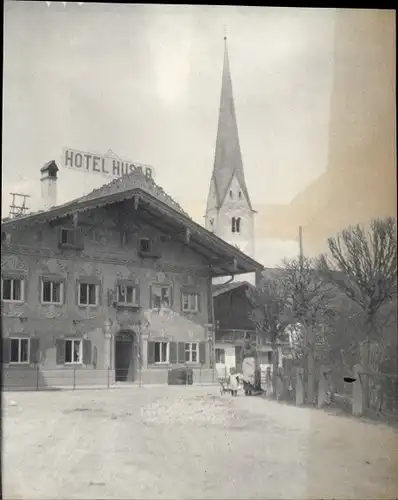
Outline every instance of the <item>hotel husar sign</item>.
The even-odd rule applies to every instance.
[[[63,165],[67,168],[87,172],[100,174],[116,178],[124,176],[134,172],[141,173],[149,178],[154,178],[154,173],[153,168],[149,166],[125,160],[115,157],[114,153],[110,152],[106,155],[100,155],[66,148],[63,153]]]

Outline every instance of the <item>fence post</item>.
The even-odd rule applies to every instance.
[[[73,371],[73,389],[77,388],[76,387],[76,368],[74,368]]]
[[[304,369],[300,367],[301,368],[297,368],[296,377],[296,405],[298,406],[303,404],[304,402],[304,383],[303,379],[304,373]]]
[[[321,365],[320,370],[320,375],[318,387],[318,400],[317,407],[321,409],[324,405],[326,400],[326,396],[328,388],[328,373],[329,371],[327,366]]]
[[[109,376],[110,376],[109,372],[110,370],[108,366],[107,371],[107,387],[109,390],[110,384]]]
[[[272,395],[273,391],[272,382],[271,368],[272,367],[268,366],[266,368],[266,394],[268,397]]]
[[[362,374],[363,370],[362,365],[358,364],[353,367],[353,378],[355,379],[353,383],[352,406],[352,412],[353,416],[357,416],[358,417],[362,416],[364,407],[364,395],[363,384],[361,379],[361,375],[366,376]]]
[[[39,388],[39,379],[40,369],[38,365],[37,367],[36,382],[36,389],[38,392]]]

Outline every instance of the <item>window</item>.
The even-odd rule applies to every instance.
[[[63,283],[61,282],[43,279],[42,281],[41,294],[41,299],[42,303],[51,304],[63,304],[63,297],[62,299],[63,292]]]
[[[163,286],[153,285],[151,289],[151,307],[154,308],[159,309],[162,307],[171,307],[171,288],[168,286]]]
[[[10,338],[10,363],[29,363],[29,339],[25,338]]]
[[[140,246],[140,252],[150,252],[151,248],[150,241],[148,238],[141,238],[139,242]]]
[[[199,295],[196,293],[189,293],[183,292],[182,295],[182,310],[185,312],[197,312],[199,308]]]
[[[94,306],[98,305],[98,285],[94,284],[84,283],[80,283],[78,289],[78,305]]]
[[[15,302],[22,302],[23,300],[24,284],[24,280],[20,278],[2,278],[1,286],[2,288],[2,300],[10,301]]]
[[[118,285],[117,288],[117,302],[118,304],[127,305],[137,305],[137,289],[135,286],[129,285]]]
[[[243,198],[242,197],[242,193],[240,190],[238,195],[239,199]]]
[[[197,363],[198,361],[198,344],[196,343],[185,343],[185,362]]]
[[[216,363],[225,364],[225,351],[224,349],[216,348],[215,351],[215,359]]]
[[[231,198],[232,200],[233,196],[233,193],[231,189],[229,192],[230,199]]]
[[[154,345],[154,359],[155,363],[168,363],[169,361],[169,343],[167,342],[155,342]]]
[[[240,233],[241,225],[241,218],[239,217],[232,217],[231,225],[231,229],[232,233]]]
[[[61,244],[73,244],[75,240],[75,235],[74,230],[70,229],[61,229]]]
[[[65,340],[65,363],[75,363],[77,364],[82,362],[82,341],[79,339],[73,339],[69,340]]]

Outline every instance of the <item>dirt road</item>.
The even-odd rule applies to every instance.
[[[111,498],[221,498],[398,498],[398,433],[389,428],[348,418],[328,415],[322,411],[291,407],[253,397],[221,395],[214,387],[165,387],[86,390],[71,392],[3,393],[3,492],[6,499]]]

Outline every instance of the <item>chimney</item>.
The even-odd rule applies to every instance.
[[[52,160],[43,166],[40,171],[41,173],[41,205],[43,210],[48,210],[56,205],[57,201],[57,173],[59,169],[54,160]]]

